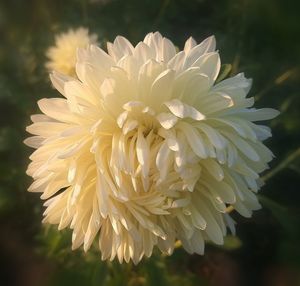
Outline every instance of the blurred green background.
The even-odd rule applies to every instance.
[[[300,148],[300,68],[300,0],[222,0],[218,1],[204,0],[77,0],[73,1],[45,0],[0,0],[0,181],[0,286],[121,285],[207,285],[240,286],[248,285],[293,286],[300,285],[300,207]],[[90,31],[97,34],[101,44],[119,34],[136,43],[142,39],[146,33],[158,30],[181,48],[185,40],[191,35],[199,42],[209,35],[215,34],[222,61],[232,65],[231,75],[242,71],[254,80],[251,95],[256,97],[256,107],[271,107],[281,110],[281,115],[270,123],[274,137],[266,143],[277,156],[264,176],[266,183],[260,193],[260,200],[264,208],[256,212],[252,219],[244,219],[234,213],[234,218],[237,222],[237,237],[228,237],[223,248],[207,245],[205,256],[189,255],[179,248],[169,258],[155,252],[151,259],[145,259],[138,265],[101,262],[99,254],[94,250],[85,255],[80,249],[72,253],[69,231],[57,232],[55,227],[41,226],[43,208],[39,197],[26,191],[31,181],[25,174],[31,150],[21,143],[26,137],[25,126],[29,124],[29,116],[37,111],[36,101],[41,98],[55,96],[56,92],[52,89],[44,66],[46,49],[54,43],[54,34],[81,26],[88,27]]]

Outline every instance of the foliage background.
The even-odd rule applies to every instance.
[[[0,0],[0,7],[0,213],[0,286],[117,285],[213,285],[234,286],[253,285],[290,286],[299,285],[300,255],[300,199],[299,188],[300,162],[299,158],[300,104],[300,24],[299,20],[300,2],[296,0],[221,0],[217,1],[203,0],[64,0]],[[283,114],[270,123],[273,130],[273,138],[266,143],[276,154],[271,170],[265,173],[267,183],[260,192],[260,200],[264,208],[256,213],[252,219],[244,219],[234,213],[237,223],[237,237],[228,237],[223,248],[208,245],[204,256],[190,256],[179,247],[171,257],[165,257],[157,253],[137,266],[102,262],[96,250],[84,255],[82,250],[71,252],[69,231],[58,233],[55,228],[44,226],[40,224],[43,208],[38,196],[25,192],[31,181],[25,174],[28,157],[31,151],[21,143],[26,137],[25,126],[29,124],[29,115],[37,111],[36,101],[41,98],[55,96],[55,91],[51,88],[44,65],[45,51],[54,41],[54,34],[79,26],[85,26],[99,35],[100,42],[111,40],[120,33],[136,43],[148,32],[158,30],[180,47],[191,34],[198,42],[210,35],[215,34],[223,63],[232,63],[231,75],[243,71],[255,80],[250,94],[256,98],[256,107],[266,106],[279,109]]]

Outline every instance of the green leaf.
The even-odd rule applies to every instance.
[[[231,64],[223,64],[221,67],[218,77],[216,80],[216,84],[217,83],[221,81],[227,77],[228,77],[229,73],[231,72],[232,66]]]
[[[239,237],[232,235],[226,235],[228,236],[224,237],[224,245],[222,247],[223,249],[228,250],[234,250],[240,248],[242,246],[242,242]]]

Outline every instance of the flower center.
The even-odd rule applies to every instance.
[[[150,133],[154,134],[158,134],[158,130],[160,126],[158,121],[155,116],[155,112],[150,106],[145,106],[142,102],[136,101],[130,101],[123,105],[124,111],[118,116],[117,121],[118,126],[121,128],[124,135],[128,134],[128,133],[137,129],[141,131],[144,137],[147,137]]]

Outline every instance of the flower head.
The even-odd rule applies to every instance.
[[[225,209],[230,205],[244,217],[250,217],[253,210],[259,209],[260,205],[255,194],[259,188],[259,174],[267,168],[267,164],[272,158],[272,152],[261,142],[271,136],[270,128],[253,122],[274,118],[279,113],[275,110],[250,108],[254,102],[253,98],[246,98],[252,82],[241,74],[216,83],[220,68],[219,54],[215,50],[215,38],[211,36],[198,45],[192,38],[187,40],[183,51],[177,52],[171,41],[157,33],[149,33],[143,41],[134,46],[124,37],[117,37],[114,42],[107,45],[108,53],[93,45],[79,51],[76,71],[78,79],[71,79],[55,72],[51,75],[52,83],[65,98],[42,99],[37,103],[43,114],[32,116],[33,124],[26,129],[35,136],[26,139],[27,144],[37,149],[30,157],[32,161],[28,168],[28,174],[35,179],[28,191],[41,192],[46,208],[44,222],[58,224],[60,229],[70,226],[73,230],[73,249],[83,246],[86,252],[97,236],[103,259],[115,259],[137,262],[144,256],[151,256],[154,245],[167,254],[173,253],[174,243],[178,238],[189,253],[203,253],[205,240],[222,245],[227,227],[234,232],[234,223]]]
[[[77,48],[85,48],[92,44],[97,44],[97,35],[94,34],[90,35],[87,29],[82,27],[75,30],[71,29],[66,33],[62,33],[56,36],[55,42],[55,46],[49,48],[46,54],[49,60],[46,64],[47,69],[50,71],[56,71],[68,75],[73,76],[77,75],[75,69],[77,58]]]

